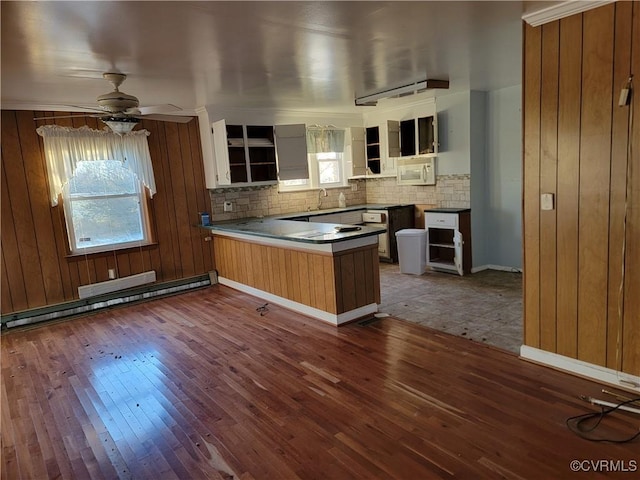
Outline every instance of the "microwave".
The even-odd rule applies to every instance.
[[[436,185],[435,168],[435,156],[426,157],[422,156],[406,157],[397,159],[397,183],[401,185]]]

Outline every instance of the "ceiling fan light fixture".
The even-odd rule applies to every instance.
[[[139,119],[132,117],[105,117],[100,120],[107,125],[114,133],[121,135],[125,134],[130,133],[139,121]]]

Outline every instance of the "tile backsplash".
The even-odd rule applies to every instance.
[[[449,175],[437,176],[436,185],[416,186],[398,185],[395,177],[367,179],[366,192],[367,203],[375,203],[388,204],[392,203],[413,204],[425,204],[434,205],[441,208],[470,208],[470,175]]]
[[[393,204],[428,204],[440,207],[470,208],[470,175],[439,175],[435,186],[414,186],[398,185],[395,177],[374,178],[350,180],[348,187],[327,189],[327,197],[321,196],[319,189],[296,192],[278,192],[277,185],[229,188],[210,189],[212,211],[211,221],[218,221],[249,217],[275,215],[314,210],[318,210],[318,200],[322,201],[321,208],[337,208],[340,191],[345,194],[347,206],[370,203]],[[224,212],[224,201],[231,202],[232,212]]]
[[[212,221],[219,221],[240,218],[260,216],[277,215],[306,211],[317,210],[321,200],[321,208],[337,208],[340,191],[345,194],[347,206],[367,203],[366,196],[365,180],[350,181],[349,187],[326,189],[327,197],[322,196],[319,189],[301,191],[297,192],[278,192],[277,185],[258,187],[223,188],[210,190],[212,209]],[[233,212],[224,212],[224,201],[232,202]],[[352,185],[356,185],[357,190],[353,190]]]

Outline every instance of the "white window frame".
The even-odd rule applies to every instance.
[[[309,190],[313,190],[321,188],[342,188],[348,185],[345,173],[345,161],[344,152],[332,152],[340,157],[335,160],[331,159],[325,161],[338,161],[339,174],[340,178],[340,182],[324,183],[320,183],[320,163],[322,160],[317,160],[317,154],[307,154],[309,166],[309,178],[300,180],[307,180],[306,184],[295,185],[288,182],[292,181],[278,181],[278,191],[283,192],[291,192]]]
[[[324,156],[324,154],[310,154],[314,157],[312,161],[317,178],[317,188],[337,188],[346,186],[346,181],[344,173],[345,172],[344,163],[344,152],[330,152],[338,158],[330,158],[322,159],[318,158],[318,155]],[[336,162],[338,166],[338,170],[339,182],[320,182],[320,165],[324,162]]]
[[[333,153],[339,157],[336,159],[326,160],[333,161],[337,160],[340,179],[338,182],[320,183],[320,164],[323,160],[317,158],[318,154],[323,155],[323,153],[314,153],[318,150],[327,150],[330,148],[336,148],[332,144],[336,142],[336,138],[321,130],[325,129],[342,131],[347,129],[338,129],[334,127],[321,127],[313,126],[306,129],[307,158],[307,162],[309,178],[305,179],[299,179],[278,180],[278,192],[292,192],[310,190],[314,190],[322,188],[342,188],[348,186],[348,181],[346,177],[346,158],[344,150],[344,145],[341,146],[343,151],[324,153]],[[315,138],[318,128],[321,129],[319,138]],[[314,135],[310,135],[310,128],[315,130]],[[304,183],[298,183],[303,180],[307,181]],[[317,140],[323,145],[319,146]]]
[[[71,194],[69,190],[71,181],[64,186],[62,198],[70,250],[72,255],[107,252],[141,246],[151,244],[151,229],[146,189],[142,181],[136,176],[134,172],[130,171],[136,186],[136,192],[128,194],[116,194],[112,195],[98,194],[83,195],[77,194]],[[130,197],[137,198],[140,209],[140,219],[143,238],[141,239],[127,242],[121,242],[85,247],[79,246],[79,239],[76,238],[75,233],[72,205],[74,201],[120,198],[127,198]]]

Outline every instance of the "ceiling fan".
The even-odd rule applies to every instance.
[[[50,117],[37,117],[33,120],[40,120],[83,117],[91,117],[98,118],[112,129],[115,133],[122,134],[130,132],[141,119],[145,119],[183,123],[189,122],[192,118],[188,116],[166,115],[166,113],[180,111],[180,107],[170,104],[140,107],[138,98],[118,90],[126,78],[126,74],[111,72],[103,73],[103,77],[112,84],[114,90],[110,92],[97,97],[98,108],[80,107],[84,110],[97,113],[92,113]]]

